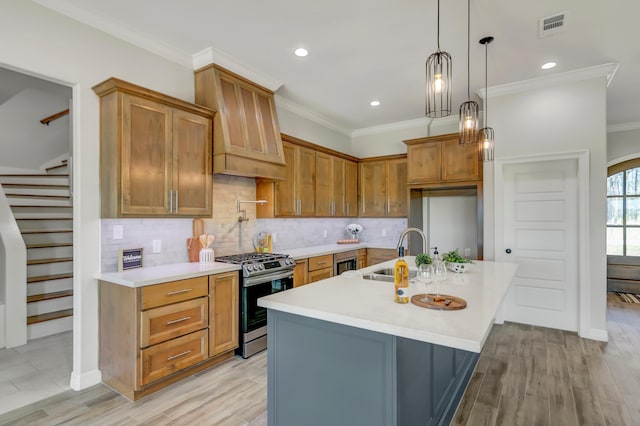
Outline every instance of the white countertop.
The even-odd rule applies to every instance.
[[[395,250],[395,247],[384,247],[379,244],[361,242],[357,243],[340,244],[336,243],[302,248],[277,250],[280,252],[285,253],[297,260],[317,256],[367,248],[382,248]]]
[[[135,288],[150,285],[208,275],[241,270],[240,266],[234,264],[215,262],[208,264],[201,264],[198,262],[187,262],[134,269],[121,272],[101,273],[96,276],[97,279],[121,285]]]
[[[517,264],[497,262],[476,261],[461,275],[449,271],[439,293],[461,297],[467,301],[467,308],[455,311],[441,311],[427,309],[410,304],[398,304],[394,302],[394,283],[341,276],[331,278],[259,299],[259,306],[280,311],[355,327],[479,353],[482,348],[517,268]],[[395,260],[358,270],[364,274],[395,265]],[[409,294],[424,293],[424,287],[412,285]],[[410,267],[415,267],[415,256],[406,256]]]

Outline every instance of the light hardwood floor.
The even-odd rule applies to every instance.
[[[581,339],[574,333],[510,323],[494,326],[470,383],[454,419],[453,425],[640,425],[640,305],[618,303],[613,295],[608,296],[608,328],[610,340],[607,344]],[[0,416],[0,425],[166,425],[266,425],[266,352],[245,360],[235,358],[134,403],[129,401],[102,385],[80,392],[68,391],[42,401]]]

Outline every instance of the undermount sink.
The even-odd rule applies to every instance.
[[[366,279],[379,281],[392,282],[394,281],[394,268],[386,268],[369,273],[363,274],[363,278]],[[413,269],[409,268],[409,278],[411,279],[416,277],[417,273],[417,269]]]

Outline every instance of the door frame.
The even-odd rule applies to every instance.
[[[590,236],[589,231],[590,216],[589,211],[590,194],[589,189],[589,173],[590,154],[588,150],[509,157],[495,160],[494,175],[494,206],[495,210],[494,235],[494,253],[501,253],[504,248],[504,230],[502,225],[504,221],[504,215],[501,207],[504,202],[504,167],[508,165],[558,160],[577,160],[577,182],[578,188],[577,211],[578,218],[577,237],[578,254],[577,259],[578,289],[578,335],[582,337],[593,338],[590,328],[591,304],[590,290],[591,284],[589,269]]]

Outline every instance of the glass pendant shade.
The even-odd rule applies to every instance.
[[[459,112],[459,145],[468,145],[477,143],[478,137],[477,131],[479,122],[478,115],[479,105],[474,101],[467,101],[461,104]]]
[[[451,56],[446,52],[438,50],[427,58],[426,67],[426,116],[432,118],[448,117],[451,113],[451,79],[452,65]]]
[[[478,133],[479,149],[480,159],[484,162],[492,162],[494,159],[494,132],[493,128],[489,127],[483,127]]]

